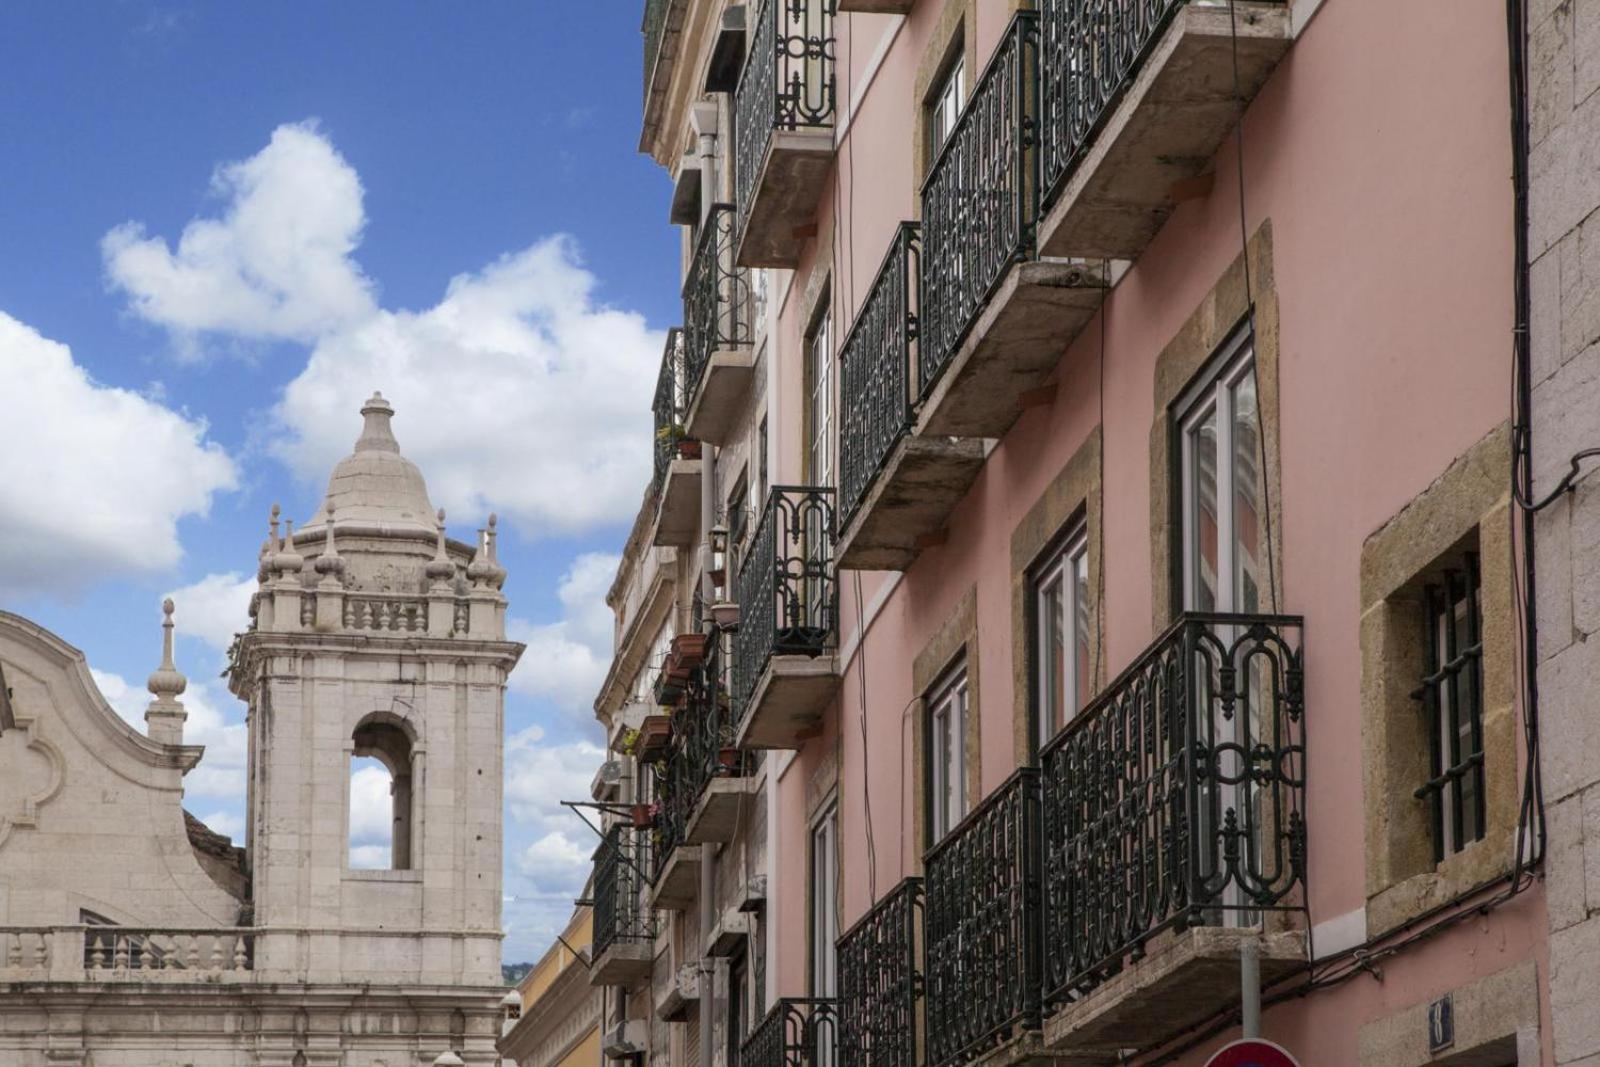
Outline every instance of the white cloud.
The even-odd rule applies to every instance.
[[[369,758],[353,759],[350,786],[350,822],[349,829],[353,866],[355,856],[371,854],[373,848],[381,848],[385,858],[385,867],[392,840],[393,825],[392,776],[377,760]]]
[[[526,880],[526,884],[539,893],[557,894],[562,899],[569,901],[580,891],[589,874],[593,847],[585,848],[562,831],[552,831],[533,841],[516,858],[517,871]]]
[[[606,673],[612,653],[614,616],[604,599],[616,572],[620,557],[607,553],[586,553],[576,558],[561,579],[557,594],[563,610],[563,618],[555,623],[534,624],[515,618],[508,620],[508,636],[529,646],[510,679],[512,689],[528,696],[550,698],[565,715],[582,722],[590,721],[592,704]]]
[[[651,452],[649,404],[662,340],[639,315],[601,307],[594,300],[595,279],[578,265],[574,242],[557,236],[501,259],[480,272],[455,277],[441,302],[425,311],[387,311],[319,341],[304,371],[288,385],[274,413],[284,432],[272,447],[305,480],[316,484],[351,447],[354,413],[373,389],[381,389],[396,407],[396,431],[405,454],[427,473],[435,501],[459,518],[497,510],[528,532],[577,532],[630,518],[638,506]]]
[[[195,636],[219,652],[225,652],[232,643],[234,635],[247,629],[249,624],[249,602],[258,585],[254,576],[230,572],[225,574],[213,573],[192,584],[166,593],[175,603],[176,632]]]
[[[242,721],[243,706],[228,693],[219,690],[210,682],[191,681],[181,699],[187,713],[184,729],[184,743],[205,746],[206,750],[199,764],[185,776],[184,787],[186,796],[201,796],[244,803],[246,787],[248,729]],[[132,728],[141,733],[148,732],[143,713],[152,698],[147,692],[118,674],[91,668],[91,677],[109,704]]]
[[[550,833],[582,828],[577,816],[560,805],[561,800],[587,800],[593,775],[606,757],[599,745],[581,740],[560,744],[545,743],[543,729],[532,726],[508,738],[505,750],[505,794],[507,806],[516,821]]]
[[[246,828],[244,818],[236,812],[218,810],[202,817],[200,821],[213,831],[230,837],[236,845],[242,845],[245,840]]]
[[[350,852],[349,864],[352,869],[388,869],[391,865],[391,850],[389,845],[364,845],[353,847]]]
[[[159,571],[175,565],[183,555],[176,530],[180,518],[207,515],[214,495],[237,485],[236,467],[220,446],[207,439],[207,425],[129,390],[102,386],[74,361],[69,349],[0,311],[0,596],[62,590],[118,574]]]
[[[362,185],[357,174],[310,121],[276,128],[268,145],[249,159],[221,166],[212,177],[212,193],[227,202],[222,217],[192,219],[172,250],[161,237],[148,237],[141,223],[128,222],[108,232],[101,245],[110,284],[126,293],[133,313],[171,330],[191,354],[198,334],[223,333],[247,339],[312,341],[339,327],[368,317],[374,310],[372,283],[349,257],[359,243],[365,220]]]

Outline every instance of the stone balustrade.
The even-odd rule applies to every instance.
[[[254,969],[255,929],[245,928],[165,928],[64,925],[0,927],[0,983],[23,981],[247,981]]]

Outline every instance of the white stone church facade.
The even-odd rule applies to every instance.
[[[240,850],[183,811],[183,777],[202,760],[203,749],[183,743],[183,677],[172,662],[170,604],[165,661],[153,676],[146,735],[127,727],[97,691],[81,652],[24,618],[0,611],[0,661],[11,700],[0,708],[0,1067],[418,1067],[451,1050],[469,1065],[494,1065],[500,1014],[503,693],[522,646],[505,639],[504,571],[496,560],[493,520],[474,546],[447,539],[418,469],[398,452],[388,403],[376,394],[363,408],[364,426],[354,452],[334,469],[324,506],[299,530],[276,521],[259,557],[259,589],[230,658],[229,686],[248,707],[248,846]],[[348,865],[350,760],[378,758],[393,776],[394,824],[391,870],[357,870]]]

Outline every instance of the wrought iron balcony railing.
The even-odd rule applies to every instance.
[[[917,1000],[924,994],[918,940],[924,900],[921,878],[907,878],[847,931],[838,941],[840,1067],[918,1067],[918,1053]]]
[[[696,798],[685,760],[670,757],[652,765],[655,776],[655,796],[653,820],[649,832],[649,853],[653,883],[658,883],[674,852],[683,842]]]
[[[647,102],[651,94],[653,78],[661,47],[667,12],[672,0],[646,0],[641,30],[644,38],[643,55],[643,91]]]
[[[652,407],[654,418],[654,484],[659,487],[676,452],[678,443],[683,436],[683,420],[685,413],[685,388],[683,331],[677,327],[668,331]]]
[[[913,422],[914,376],[912,359],[918,336],[918,294],[921,273],[919,225],[903,223],[840,351],[841,426],[839,439],[841,528],[846,528],[884,463]]]
[[[965,1064],[1023,1031],[1039,1028],[1041,978],[1039,769],[1023,766],[925,854],[926,1063],[931,1067]]]
[[[831,1067],[838,1042],[836,1002],[833,998],[781,998],[742,1043],[738,1067]]]
[[[597,959],[614,945],[621,943],[649,943],[654,937],[654,926],[649,909],[642,903],[643,872],[647,861],[646,832],[625,824],[616,824],[609,829],[596,861],[594,885],[594,926],[592,955]]]
[[[1195,614],[1183,616],[1042,751],[1044,870],[1044,992],[1047,1003],[1058,1004],[1082,995],[1140,953],[1142,946],[1159,931],[1208,924],[1252,924],[1266,911],[1294,908],[1305,877],[1303,670],[1299,617]]]
[[[834,491],[827,487],[776,486],[770,491],[748,553],[740,565],[738,580],[740,620],[734,643],[734,701],[736,717],[742,716],[766,663],[775,655],[820,655],[834,646],[837,636],[838,593],[833,559],[834,519]]]
[[[718,203],[712,207],[701,232],[683,289],[685,396],[692,404],[711,356],[717,349],[748,345],[753,341],[749,271],[734,264],[734,206]]]
[[[672,757],[684,764],[681,782],[690,797],[689,806],[691,811],[714,777],[739,775],[744,769],[744,755],[729,751],[734,745],[736,722],[733,716],[724,667],[726,661],[721,648],[724,638],[718,633],[712,637],[705,662],[693,670],[684,703],[673,716],[674,750]]]
[[[736,202],[738,206],[738,231],[743,234],[755,188],[773,132],[833,128],[836,111],[834,20],[838,0],[761,0],[754,20],[752,44],[734,96]]]
[[[1039,27],[1037,12],[1023,10],[1016,15],[931,168],[922,189],[923,271],[919,356],[921,394],[927,395],[1013,262],[1033,256],[1037,219],[1039,176],[1035,129]]]

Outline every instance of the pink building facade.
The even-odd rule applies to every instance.
[[[1511,492],[1518,238],[1507,18],[1499,5],[1348,0],[1072,3],[1061,0],[656,0],[647,5],[643,147],[674,177],[672,221],[684,227],[684,321],[665,351],[656,407],[657,466],[610,598],[618,617],[616,662],[595,706],[617,757],[594,783],[610,824],[597,860],[595,960],[606,1054],[693,1066],[1200,1063],[1249,1028],[1311,1065],[1555,1063],[1539,761],[1526,696],[1522,513]]]

